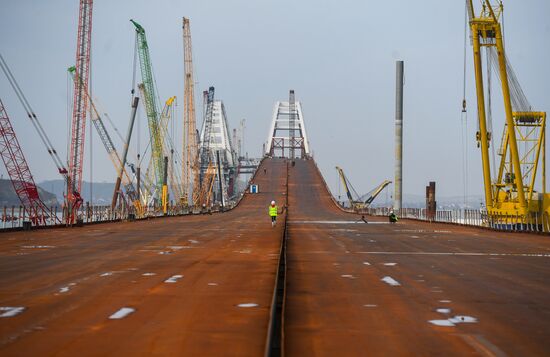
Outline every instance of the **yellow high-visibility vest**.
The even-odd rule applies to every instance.
[[[277,216],[278,212],[278,207],[276,206],[271,206],[270,204],[269,209],[269,215],[272,216]]]

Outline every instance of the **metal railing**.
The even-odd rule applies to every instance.
[[[469,209],[443,210],[438,210],[433,214],[429,215],[429,212],[424,208],[403,208],[400,212],[396,212],[399,218],[415,219],[432,222],[436,222],[449,223],[461,225],[483,227],[505,231],[530,232],[537,232],[546,233],[550,232],[550,218],[546,212],[540,213],[530,213],[524,216],[520,215],[493,214],[489,215],[485,212],[481,210]],[[389,216],[391,209],[387,207],[380,207],[378,208],[368,208],[359,212],[377,216]]]
[[[123,204],[118,205],[113,211],[110,206],[104,205],[90,205],[86,202],[77,213],[78,224],[86,224],[106,222],[116,222],[121,221],[147,219],[156,217],[173,216],[180,216],[196,214],[205,214],[223,211],[221,205],[217,204],[207,207],[193,206],[188,207],[179,205],[170,204],[165,215],[161,207],[146,207],[142,215],[138,215],[134,207],[126,205],[123,200]],[[38,225],[31,221],[28,211],[22,206],[4,206],[1,211],[0,233],[2,230],[17,229],[30,229],[37,226],[44,227],[61,227],[66,225],[63,219],[66,215],[63,207],[55,206],[50,207],[50,213],[45,217],[41,217],[41,223]],[[243,192],[238,193],[234,200],[227,202],[223,208],[224,211],[230,210],[236,207],[242,200],[250,185],[257,173],[257,169],[253,175],[249,178]],[[259,166],[263,163],[264,158],[260,161]]]
[[[119,206],[113,210],[111,206],[101,205],[93,205],[85,204],[77,213],[77,224],[85,224],[131,220],[149,219],[149,218],[169,216],[179,216],[197,214],[207,214],[221,211],[221,205],[214,205],[207,207],[199,207],[197,206],[185,207],[178,205],[170,205],[165,215],[161,207],[146,207],[142,215],[137,215],[134,207],[129,207],[125,205]],[[35,222],[32,222],[28,212],[23,206],[15,206],[5,207],[1,208],[1,215],[0,230],[13,229],[29,229],[36,226]],[[62,207],[55,206],[50,208],[49,214],[41,219],[40,227],[65,226],[63,219],[66,213]],[[235,207],[236,202],[228,202],[222,210],[229,210]]]

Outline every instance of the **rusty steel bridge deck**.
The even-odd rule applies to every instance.
[[[260,186],[260,194],[246,194],[236,209],[225,213],[157,219],[136,222],[91,225],[80,228],[5,233],[0,236],[0,356],[145,355],[215,355],[256,356],[280,350],[265,347],[280,345],[287,356],[327,355],[430,355],[529,356],[550,354],[550,242],[547,236],[495,232],[481,229],[410,221],[388,224],[384,218],[367,217],[368,225],[358,216],[337,209],[313,160],[296,160],[294,166],[283,159],[265,159],[253,181]],[[273,198],[282,207],[288,198],[289,208],[272,229],[266,207]],[[276,281],[286,283],[285,292],[275,289]],[[286,259],[280,259],[282,244],[286,245]],[[278,317],[275,304],[285,309]],[[283,324],[272,324],[277,317]]]

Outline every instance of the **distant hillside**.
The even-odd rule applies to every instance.
[[[114,189],[114,183],[100,183],[94,182],[92,190],[93,194],[93,198],[94,204],[110,204],[112,197]],[[58,200],[62,202],[64,199],[64,193],[65,185],[63,180],[48,180],[40,183],[38,185],[43,188],[48,190],[56,195]],[[90,186],[89,182],[83,181],[82,186],[82,190],[81,195],[85,202],[90,200]]]
[[[16,206],[22,205],[16,193],[10,180],[4,179],[0,179],[0,207],[7,206],[5,207]],[[59,204],[56,195],[43,189],[39,185],[38,192],[40,197],[44,203],[48,206],[59,206]]]

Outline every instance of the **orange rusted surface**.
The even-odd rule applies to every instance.
[[[550,354],[550,245],[549,237],[521,234],[507,234],[472,228],[400,220],[398,224],[386,224],[386,219],[366,217],[375,224],[355,223],[360,217],[342,212],[335,207],[312,161],[296,161],[296,166],[290,167],[287,257],[287,286],[285,306],[285,351],[288,356],[314,355],[319,356],[461,356],[470,355],[493,356],[546,356]],[[401,285],[393,286],[380,279],[390,278]],[[455,326],[438,326],[431,321],[441,325],[451,323]],[[470,317],[478,322],[468,322]]]
[[[0,318],[0,355],[4,356],[161,355],[180,356],[187,355],[261,355],[264,350],[271,302],[284,221],[284,215],[276,228],[272,228],[267,212],[268,203],[273,199],[283,204],[286,190],[286,163],[282,160],[265,160],[255,181],[260,187],[260,194],[246,195],[237,208],[229,212],[219,214],[159,219],[129,223],[94,225],[81,228],[0,234],[0,307],[25,307],[24,312],[12,317]],[[124,306],[136,310],[121,319],[108,318]],[[239,307],[238,304],[258,304],[252,307]]]
[[[338,210],[312,160],[297,160],[293,166],[280,159],[265,159],[255,179],[261,194],[247,195],[236,210],[220,214],[159,219],[129,223],[95,225],[82,228],[0,234],[0,307],[25,307],[24,311],[12,317],[0,317],[0,356],[85,355],[261,355],[264,351],[284,218],[272,229],[266,207],[273,198],[282,206],[286,199],[287,166],[289,171],[288,199],[287,284],[284,321],[284,347],[286,356],[398,356],[402,355],[445,356],[544,356],[550,353],[550,303],[550,244],[547,236],[508,234],[473,228],[410,221],[388,224],[385,218],[367,217],[368,225],[359,216]],[[124,307],[136,309],[119,320],[108,318]],[[239,304],[258,304],[240,308]]]

